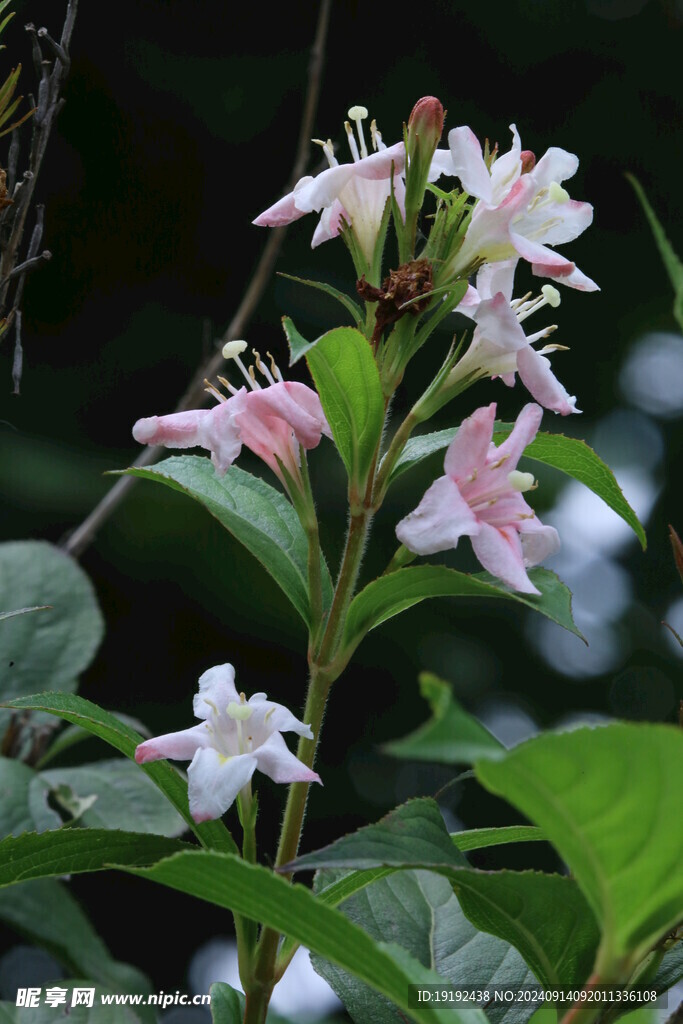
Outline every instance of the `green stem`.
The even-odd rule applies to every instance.
[[[391,473],[397,461],[419,420],[411,410],[396,432],[388,449],[382,460],[382,464],[376,478],[372,503],[375,510],[379,508],[385,495]]]
[[[311,613],[310,635],[309,648],[314,651],[318,641],[318,636],[322,626],[323,616],[321,553],[318,523],[305,453],[301,447],[300,451],[301,467],[301,474],[305,504],[303,509],[299,513],[301,521],[306,533],[308,542],[308,551],[307,564]]]

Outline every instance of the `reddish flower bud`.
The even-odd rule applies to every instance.
[[[420,136],[426,142],[433,142],[433,148],[437,145],[442,133],[445,113],[441,102],[433,96],[422,97],[415,105],[408,121],[409,136],[414,135]]]
[[[521,167],[521,173],[524,174],[531,172],[534,168],[536,161],[535,154],[529,150],[525,150],[520,153]]]

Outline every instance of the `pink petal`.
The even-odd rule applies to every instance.
[[[573,176],[578,169],[579,161],[575,155],[557,147],[551,147],[536,164],[532,172],[533,177],[537,184],[539,189],[550,185],[553,181],[559,183]]]
[[[200,822],[220,818],[232,804],[240,790],[249,782],[258,764],[256,756],[246,754],[226,758],[213,748],[208,748],[197,752],[188,770],[188,791],[190,812],[196,822]]]
[[[424,555],[456,547],[460,536],[475,534],[479,528],[477,519],[462,496],[456,483],[448,475],[437,479],[427,491],[416,509],[397,524],[396,531],[397,537],[409,550]]]
[[[445,457],[444,468],[447,475],[455,480],[461,480],[469,476],[484,465],[491,441],[497,405],[493,403],[486,407],[481,407],[463,421],[448,449]]]
[[[211,738],[205,723],[201,723],[186,730],[162,735],[145,741],[137,746],[135,753],[135,762],[140,765],[166,758],[177,760],[192,760],[197,752],[210,744]]]
[[[506,462],[503,467],[506,475],[515,469],[522,454],[525,449],[535,437],[541,422],[543,412],[540,406],[532,402],[524,406],[517,418],[514,428],[506,440],[498,447],[494,457],[496,461],[505,456]]]
[[[313,734],[310,727],[297,719],[288,708],[275,702],[267,701],[255,701],[253,696],[248,703],[255,709],[249,721],[250,732],[258,744],[263,743],[271,733],[276,732],[291,731],[299,735],[313,740]]]
[[[239,702],[240,698],[235,686],[235,670],[231,664],[227,663],[210,668],[199,677],[199,689],[193,700],[193,710],[196,718],[208,719],[214,712],[212,705],[220,711],[225,711],[230,701]]]
[[[561,276],[546,272],[546,269],[542,267],[532,266],[532,273],[537,276],[550,277],[555,279],[562,284],[576,289],[580,291],[589,292],[600,291],[599,286],[591,279],[584,274],[576,267],[570,274]]]
[[[510,127],[513,137],[511,148],[507,153],[497,157],[491,168],[491,178],[494,201],[500,202],[508,193],[521,174],[521,141],[516,127],[513,123]]]
[[[543,525],[536,517],[532,519],[524,520],[521,526],[520,533],[523,557],[525,566],[535,566],[556,553],[561,546],[559,535],[553,527]]]
[[[492,574],[517,591],[535,594],[540,593],[529,579],[526,573],[519,535],[513,526],[498,528],[482,522],[480,532],[472,538],[472,545],[476,556],[483,567]]]
[[[239,416],[240,435],[245,445],[268,465],[281,481],[285,484],[280,465],[284,467],[290,475],[296,477],[299,466],[299,456],[298,449],[295,445],[292,429],[285,420],[277,416],[266,414],[263,408],[252,406]]]
[[[470,128],[464,125],[450,131],[448,138],[453,165],[453,172],[460,180],[465,191],[487,203],[491,201],[492,195],[492,188],[491,177],[484,161],[480,143]]]
[[[478,325],[479,330],[486,340],[505,352],[514,352],[528,346],[527,338],[517,317],[510,306],[509,301],[503,293],[499,291],[490,299],[483,299],[474,317]]]
[[[326,241],[338,235],[342,228],[342,223],[345,219],[347,223],[351,220],[343,205],[339,200],[335,200],[330,207],[323,210],[318,224],[312,238],[311,247],[314,248]]]
[[[482,299],[492,298],[496,293],[501,292],[509,303],[512,299],[514,276],[518,260],[512,259],[503,261],[484,264],[477,274],[476,283],[478,292]]]
[[[528,345],[517,353],[517,366],[520,378],[534,399],[545,408],[563,415],[580,412],[576,407],[576,398],[569,395],[567,391],[552,373],[550,361]]]
[[[252,222],[254,225],[274,227],[286,225],[304,216],[307,211],[301,209],[295,204],[296,191],[313,180],[312,176],[306,176],[300,180],[294,190],[278,201],[261,214]]]
[[[200,409],[160,416],[156,416],[140,419],[134,424],[132,432],[135,440],[142,444],[160,445],[176,448],[189,448],[201,445],[199,438],[201,427],[206,417],[210,415],[210,410]]]
[[[520,233],[510,231],[510,240],[516,251],[530,263],[543,268],[543,276],[550,276],[550,271],[555,276],[566,276],[574,270],[574,264],[565,257],[539,242],[530,240]]]
[[[284,740],[279,732],[275,732],[260,746],[254,750],[254,756],[257,760],[259,770],[278,783],[305,782],[321,782],[320,777],[305,765],[289,751]]]

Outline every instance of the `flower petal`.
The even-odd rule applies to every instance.
[[[209,669],[202,674],[199,679],[199,690],[193,699],[193,710],[196,717],[202,719],[210,718],[214,713],[214,707],[223,713],[231,701],[239,702],[240,698],[235,686],[235,670],[232,664],[226,663]]]
[[[339,200],[335,200],[330,207],[323,210],[318,224],[312,238],[311,247],[314,248],[326,241],[338,235],[342,228],[342,223],[345,219],[348,223],[351,220],[343,205]]]
[[[496,411],[496,404],[492,403],[487,407],[481,407],[463,421],[448,449],[445,457],[444,466],[446,474],[457,480],[464,479],[483,466],[491,443]]]
[[[508,298],[499,290],[493,297],[482,301],[474,316],[480,331],[489,343],[506,352],[514,352],[528,346],[528,341],[519,321],[511,307]]]
[[[188,729],[155,737],[145,741],[137,746],[135,753],[135,760],[137,764],[143,764],[162,759],[168,758],[176,760],[192,760],[197,752],[210,744],[212,739],[205,723],[201,723]]]
[[[449,475],[437,479],[427,491],[416,509],[397,524],[396,531],[397,537],[409,550],[424,555],[456,547],[460,537],[478,532],[479,526],[475,515],[461,494],[457,484]]]
[[[279,732],[274,732],[261,746],[254,750],[254,756],[257,760],[259,770],[265,774],[277,783],[304,782],[321,782],[319,775],[305,765],[289,751],[284,740]]]
[[[578,157],[559,147],[550,147],[536,164],[531,173],[539,189],[547,187],[553,182],[559,183],[574,176],[579,166]]]
[[[492,200],[492,186],[490,173],[484,161],[480,143],[470,128],[465,125],[451,130],[448,137],[454,172],[460,180],[463,187],[466,192],[481,199],[487,204]]]
[[[288,708],[278,703],[270,701],[255,701],[253,696],[248,702],[254,710],[249,722],[249,731],[258,745],[264,742],[271,733],[276,732],[292,731],[298,735],[310,739],[314,738],[310,727],[297,719]]]
[[[556,553],[560,548],[561,544],[559,535],[554,527],[543,525],[536,517],[523,521],[520,533],[523,557],[525,566],[535,566]]]
[[[523,452],[535,437],[541,422],[543,411],[539,405],[530,402],[522,408],[512,431],[508,437],[497,449],[493,457],[497,461],[506,456],[504,470],[506,475],[515,469]]]
[[[294,381],[283,381],[251,393],[247,395],[245,409],[250,418],[254,416],[273,416],[284,420],[294,432],[298,442],[308,449],[314,448],[319,444],[322,433],[331,434],[317,393],[302,383]],[[242,423],[241,416],[237,422]]]
[[[545,408],[565,416],[574,413],[581,413],[576,407],[576,398],[570,395],[554,375],[551,369],[551,361],[528,345],[517,353],[517,366],[520,378],[534,399]]]
[[[257,767],[257,758],[250,754],[239,755],[225,759],[214,747],[197,751],[188,771],[188,791],[190,812],[196,822],[200,822],[220,818],[232,804],[240,790],[248,783]]]
[[[515,590],[525,593],[540,594],[530,580],[525,572],[521,541],[516,530],[513,526],[498,528],[482,521],[479,533],[472,537],[472,545],[476,556],[483,567]]]

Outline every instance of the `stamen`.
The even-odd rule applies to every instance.
[[[222,376],[218,376],[218,380],[222,386],[228,390],[232,395],[237,394],[237,389],[234,388],[226,378]]]
[[[238,722],[246,721],[253,715],[254,708],[243,702],[238,704],[237,702],[231,701],[228,705],[226,710],[229,717]]]
[[[368,117],[368,109],[359,105],[355,105],[349,109],[348,114],[349,118],[355,122],[359,140],[361,154],[363,158],[368,157],[368,152],[363,132],[362,121]]]
[[[269,709],[264,718],[264,724],[266,724],[270,718],[271,718],[277,708],[273,707]]]
[[[256,349],[252,349],[255,358],[256,366],[259,371],[268,381],[271,385],[275,383],[275,380],[270,371],[261,361],[260,355]]]
[[[524,295],[518,299],[512,300],[510,304],[512,309],[516,311],[522,307],[528,305],[528,301],[532,295],[531,290]]]
[[[348,140],[349,145],[354,162],[359,162],[360,156],[355,138],[353,134],[353,131],[349,122],[345,120],[344,125]]]
[[[275,378],[280,382],[284,380],[283,376],[276,363],[275,362],[273,357],[268,350],[266,353],[270,361],[271,367],[271,371]]]
[[[220,715],[219,714],[218,710],[215,704],[210,699],[206,698],[204,698],[205,703],[210,707],[216,716]]]
[[[383,143],[382,136],[378,129],[377,130],[376,120],[373,119],[370,126],[370,129],[373,151],[380,151],[386,148],[385,144]]]
[[[317,139],[312,139],[313,143],[321,146],[323,150],[324,154],[328,161],[330,167],[338,166],[338,162],[334,154],[333,142],[329,139],[325,141]]]
[[[232,359],[236,363],[247,383],[253,389],[261,389],[261,386],[247,370],[239,356],[247,349],[247,343],[242,340],[234,340],[225,344],[222,351],[224,359]]]
[[[545,284],[541,290],[542,294],[548,304],[555,308],[561,304],[561,295],[558,289],[551,285]]]
[[[509,472],[507,479],[513,490],[523,493],[529,490],[533,489],[537,486],[532,473],[526,473],[516,470]]]
[[[486,468],[490,470],[494,470],[499,468],[510,458],[510,454],[506,454],[499,459],[493,463],[489,464]]]
[[[251,385],[253,390],[262,389],[262,387],[256,379],[255,373],[253,365],[250,365],[248,371],[249,381]]]
[[[218,399],[219,402],[223,403],[227,401],[227,399],[209,380],[205,378],[204,382],[206,386],[204,390],[209,394]]]
[[[549,197],[551,200],[562,204],[568,202],[570,198],[569,194],[558,182],[552,181],[548,189]]]

